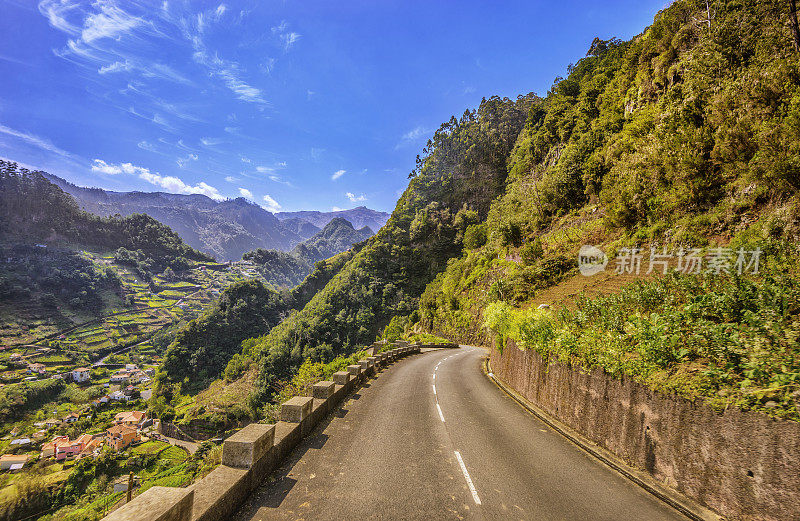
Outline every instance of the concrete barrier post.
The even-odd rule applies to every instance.
[[[327,400],[333,396],[335,389],[335,383],[332,381],[320,381],[313,385],[312,392],[313,398],[318,399],[323,399]]]
[[[185,488],[177,488],[156,486],[149,489],[126,504],[105,517],[103,521],[191,521],[194,496],[194,490]]]
[[[350,373],[347,371],[340,371],[333,374],[333,382],[337,385],[347,386],[350,381]]]
[[[371,369],[370,362],[368,359],[363,359],[358,361],[361,368],[361,373],[365,375],[369,373]]]
[[[361,372],[361,366],[357,364],[347,366],[347,372],[351,375],[351,380],[358,380],[360,376]]]
[[[300,423],[311,413],[313,402],[313,398],[307,397],[296,396],[285,402],[281,405],[280,418],[283,421],[290,423]]]
[[[222,464],[232,467],[241,468],[250,468],[268,451],[272,448],[274,442],[275,424],[259,424],[253,423],[240,430],[225,440],[223,445]]]
[[[378,357],[374,356],[366,358],[370,363],[370,367],[372,368],[373,372],[377,372],[378,366],[379,366],[379,362]]]

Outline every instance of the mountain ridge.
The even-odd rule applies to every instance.
[[[91,187],[81,187],[55,175],[44,173],[44,177],[75,199],[81,209],[100,216],[106,217],[118,214],[125,216],[143,212],[173,229],[188,245],[200,251],[213,255],[219,260],[238,260],[246,253],[260,248],[288,251],[320,231],[328,222],[337,217],[344,217],[359,229],[368,226],[372,229],[379,229],[388,220],[388,214],[363,207],[339,212],[308,211],[271,213],[260,206],[241,197],[217,202],[204,195],[196,194],[173,194],[165,192],[120,192]]]

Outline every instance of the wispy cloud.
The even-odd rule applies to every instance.
[[[206,49],[199,37],[193,40],[196,49],[193,55],[193,59],[199,64],[203,65],[208,70],[210,74],[221,79],[225,84],[229,90],[236,94],[238,99],[248,102],[262,104],[267,104],[260,89],[249,84],[242,79],[242,69],[240,64],[234,61],[222,59],[216,54],[210,54]]]
[[[181,168],[185,168],[185,167],[189,162],[198,160],[198,156],[199,155],[190,153],[186,157],[178,158],[176,161],[180,169]]]
[[[141,179],[153,185],[158,186],[169,192],[174,193],[191,195],[196,194],[204,195],[212,199],[219,201],[225,199],[215,187],[211,186],[204,182],[200,182],[192,186],[175,176],[163,176],[157,173],[153,173],[147,168],[134,165],[130,163],[112,164],[100,159],[95,159],[91,168],[91,171],[111,175],[117,175],[121,174],[136,175]]]
[[[0,124],[0,133],[14,137],[34,146],[66,158],[75,159],[74,155],[56,146],[46,139],[35,135],[13,129],[4,125]]]
[[[203,137],[199,141],[205,146],[213,146],[221,144],[225,142],[226,141],[220,138]]]
[[[225,179],[226,182],[233,183],[239,181],[239,178],[237,178],[233,176],[226,176]]]
[[[268,194],[263,196],[264,205],[262,205],[265,209],[273,213],[277,212],[281,209],[281,205]]]
[[[147,141],[145,140],[144,140],[137,143],[137,147],[143,150],[151,151],[152,152],[156,152],[155,146]]]
[[[296,32],[289,32],[280,36],[284,49],[288,51],[301,37],[302,35]]]
[[[395,150],[399,149],[417,142],[420,138],[424,137],[433,132],[433,129],[420,125],[403,134],[399,142],[395,145]]]
[[[278,37],[284,50],[287,51],[303,36],[295,31],[289,31],[289,23],[284,19],[278,26],[274,26],[271,28],[271,32]]]
[[[363,194],[362,194],[358,196],[350,192],[348,192],[344,195],[352,202],[362,202],[367,200],[367,197]]]
[[[336,180],[343,176],[346,172],[347,171],[342,169],[335,172],[331,175],[331,179],[334,180]]]

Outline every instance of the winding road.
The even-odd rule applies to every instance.
[[[683,520],[687,519],[572,444],[501,391],[482,373],[481,362],[486,352],[481,348],[466,347],[426,352],[398,362],[351,397],[330,419],[322,423],[247,501],[234,518],[238,521],[298,519],[384,519],[423,520],[448,519],[595,520]]]

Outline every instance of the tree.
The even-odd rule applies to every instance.
[[[800,53],[800,26],[798,25],[797,8],[796,0],[789,0],[790,14],[790,19],[791,27],[795,49]]]

